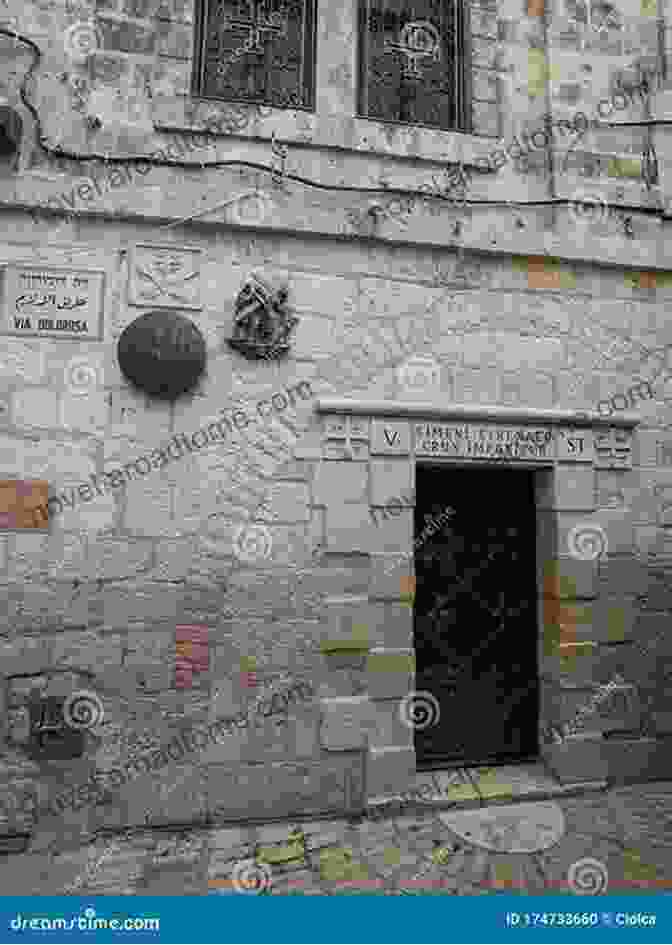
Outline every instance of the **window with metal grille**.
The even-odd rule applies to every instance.
[[[465,0],[359,0],[359,114],[364,117],[401,123],[410,123],[466,132],[470,130],[470,113],[468,77],[470,68],[468,44],[467,11]]]
[[[194,93],[200,97],[261,104],[283,108],[314,109],[315,35],[315,0],[200,0],[196,31],[196,53],[194,67]]]

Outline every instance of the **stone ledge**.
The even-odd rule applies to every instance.
[[[445,405],[433,402],[384,401],[337,398],[318,398],[315,409],[318,414],[343,414],[353,416],[388,416],[424,419],[428,417],[446,420],[486,422],[526,423],[535,424],[542,422],[557,425],[570,424],[574,426],[589,427],[593,426],[634,428],[642,421],[638,416],[625,412],[618,417],[606,417],[596,412],[511,408],[492,405],[479,406],[462,404]]]
[[[465,165],[485,174],[496,174],[495,170],[485,170],[478,162],[487,156],[497,138],[490,135],[419,126],[415,129],[417,141],[415,149],[408,154],[407,139],[399,127],[395,142],[390,140],[388,122],[362,116],[347,116],[353,132],[349,139],[342,133],[336,137],[329,123],[332,116],[309,109],[282,109],[271,106],[262,106],[268,113],[256,118],[253,105],[249,105],[250,121],[235,131],[217,130],[206,118],[216,108],[221,114],[224,127],[227,112],[226,103],[218,103],[196,95],[185,95],[153,104],[153,130],[160,134],[199,135],[221,140],[262,141],[269,144],[276,133],[281,142],[297,149],[346,154],[363,159],[392,159],[433,164],[457,164],[461,158]],[[311,127],[307,135],[304,127],[306,116]],[[238,109],[244,109],[247,103],[238,103]]]
[[[499,806],[508,806],[527,801],[547,801],[582,796],[589,793],[604,793],[610,789],[607,780],[590,781],[559,784],[552,789],[526,792],[484,799],[480,797],[466,798],[454,800],[448,798],[412,799],[400,804],[400,795],[380,795],[369,799],[362,816],[377,816],[387,809],[389,818],[414,811],[418,812],[456,810],[468,810]]]

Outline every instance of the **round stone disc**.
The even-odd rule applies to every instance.
[[[206,356],[206,344],[201,332],[191,320],[175,312],[154,310],[139,317],[125,328],[119,339],[117,348],[119,364],[124,376],[137,388],[150,396],[172,402],[195,387],[205,368]]]
[[[439,814],[440,821],[464,842],[495,852],[522,853],[540,852],[554,846],[565,833],[565,818],[561,808],[555,801],[543,801],[497,806],[482,810],[472,810]]]

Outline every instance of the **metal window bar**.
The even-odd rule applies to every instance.
[[[470,55],[468,9],[465,0],[359,0],[359,70],[358,111],[360,116],[376,120],[421,125],[465,132],[470,130]]]
[[[315,0],[201,0],[197,6],[196,45],[192,83],[193,94],[198,97],[233,102],[267,104],[276,107],[312,110],[314,106],[315,46]]]

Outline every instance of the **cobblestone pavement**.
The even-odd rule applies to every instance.
[[[615,788],[581,796],[523,803],[487,804],[471,811],[432,810],[370,820],[300,822],[224,829],[140,830],[106,839],[67,853],[28,853],[6,857],[0,871],[4,894],[41,894],[236,895],[245,891],[270,894],[484,895],[500,890],[523,894],[554,894],[578,890],[635,894],[654,894],[672,890],[672,783],[662,782]]]

